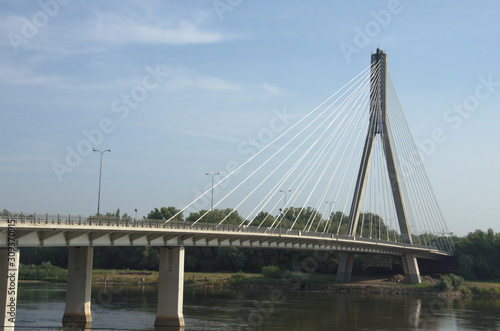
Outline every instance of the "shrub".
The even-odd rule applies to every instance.
[[[451,278],[449,276],[445,275],[441,275],[437,285],[440,290],[443,291],[452,291],[453,289],[453,282]]]
[[[463,291],[467,288],[462,277],[458,276],[454,274],[450,274],[446,275],[441,275],[441,276],[437,284],[437,287],[442,291],[450,291],[454,290],[459,291]]]
[[[462,287],[466,286],[464,284],[464,278],[454,274],[449,274],[448,276],[452,281],[453,289],[456,290],[460,290]]]
[[[279,267],[271,265],[270,266],[266,266],[262,267],[261,272],[264,277],[269,278],[280,278],[281,276],[281,272],[279,268]]]

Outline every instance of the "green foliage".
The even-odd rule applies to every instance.
[[[465,290],[466,287],[464,283],[464,279],[461,277],[457,275],[453,274],[450,274],[446,275],[441,275],[441,276],[437,284],[437,287],[442,291],[446,291],[446,292],[455,290],[456,291],[460,291]]]
[[[39,265],[23,265],[21,264],[20,268],[19,279],[24,280],[36,280],[58,282],[65,282],[67,277],[67,271],[59,267],[53,265],[49,262],[44,262]]]
[[[470,288],[470,292],[477,295],[487,295],[496,296],[500,295],[500,287],[482,287],[474,286]]]
[[[491,228],[486,232],[479,230],[469,233],[466,237],[460,238],[454,238],[456,244],[454,253],[457,258],[458,266],[458,272],[463,278],[474,280],[487,280],[500,279],[500,265],[498,262],[500,259],[500,233],[495,234]]]
[[[231,209],[227,208],[228,209],[215,209],[212,211],[202,210],[198,212],[194,213],[190,213],[190,214],[186,219],[187,222],[193,223],[197,221],[201,223],[219,223],[224,220],[223,224],[227,225],[231,224],[234,225],[238,225],[243,224],[244,220],[243,219],[236,210]]]
[[[252,223],[251,225],[253,226],[270,227],[275,221],[275,217],[270,214],[266,212],[260,212],[255,218]]]
[[[283,210],[284,216],[278,215],[282,230],[283,229],[288,229],[301,230],[309,228],[313,231],[319,226],[324,223],[322,220],[322,215],[318,213],[316,209],[310,207],[304,208],[300,208],[290,207]]]
[[[465,287],[464,279],[463,277],[456,275],[451,273],[450,275],[449,273],[449,278],[451,279],[453,287],[456,290],[460,290],[464,285]]]
[[[279,267],[272,265],[268,266],[266,266],[262,267],[261,272],[264,277],[269,278],[280,278],[282,273]]]
[[[452,291],[453,289],[453,285],[452,281],[450,277],[446,275],[441,275],[441,276],[438,282],[437,287],[442,291]]]
[[[183,221],[183,213],[178,209],[172,206],[168,206],[170,207],[161,207],[160,209],[156,208],[149,213],[148,214],[147,219],[153,219],[168,220],[174,217],[173,220],[176,221]],[[175,217],[173,216],[176,215]]]
[[[229,281],[232,285],[238,285],[243,282],[246,278],[245,273],[241,271],[235,274],[231,275],[231,277]]]

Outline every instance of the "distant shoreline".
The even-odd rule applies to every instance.
[[[297,277],[293,279],[265,278],[260,274],[234,273],[193,273],[187,272],[184,276],[185,287],[234,288],[254,289],[258,290],[279,289],[285,291],[294,291],[336,293],[350,293],[392,295],[415,295],[448,297],[479,296],[500,297],[500,283],[494,282],[487,283],[477,282],[465,282],[471,293],[463,293],[459,291],[451,291],[443,292],[435,286],[436,280],[426,276],[422,277],[423,283],[419,285],[409,285],[402,283],[403,275],[396,275],[390,278],[384,277],[375,278],[355,277],[353,282],[345,284],[334,283],[334,275],[309,275],[302,280]],[[158,271],[114,270],[95,269],[92,275],[93,286],[107,285],[111,286],[118,285],[124,286],[145,285],[158,286]],[[55,280],[25,280],[19,279],[19,283],[30,284],[53,282]],[[64,283],[66,279],[57,281]]]

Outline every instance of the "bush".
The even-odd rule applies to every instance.
[[[271,265],[272,266],[264,266],[261,271],[262,275],[267,278],[280,278],[281,276],[281,272],[279,268],[279,267]]]
[[[463,278],[454,274],[449,274],[447,275],[441,275],[441,276],[437,284],[437,287],[442,291],[450,291],[454,290],[459,291],[465,291],[466,287]]]
[[[451,278],[449,276],[445,275],[441,275],[437,285],[440,290],[443,291],[452,291],[453,289],[453,282]]]
[[[454,274],[449,274],[449,277],[452,281],[453,289],[458,290],[459,290],[466,285],[464,283],[464,278]]]

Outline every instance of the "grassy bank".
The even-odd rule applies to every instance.
[[[406,285],[400,282],[401,276],[373,278],[358,276],[353,276],[351,284],[336,284],[335,275],[292,273],[259,274],[241,273],[194,273],[186,272],[184,276],[186,286],[231,287],[264,288],[278,287],[285,289],[319,290],[332,291],[345,291],[350,287],[355,291],[371,291],[375,293],[383,293],[388,292],[390,288],[407,288],[401,293],[436,292],[460,292],[465,295],[500,296],[500,282],[481,282],[463,281],[455,283],[448,277],[444,280],[432,280],[429,276],[423,277],[423,283],[419,285]],[[113,283],[127,285],[154,285],[158,283],[158,271],[96,269],[92,270],[92,281],[96,284]],[[67,270],[52,265],[48,262],[35,266],[29,266],[21,265],[19,280],[58,282],[66,282],[67,276]]]

